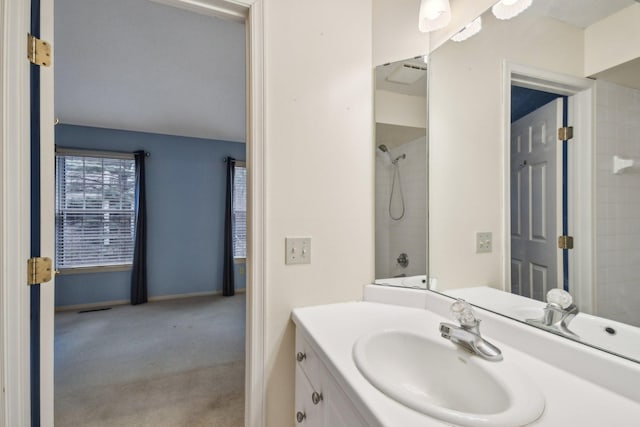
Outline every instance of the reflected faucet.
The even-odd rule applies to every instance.
[[[403,268],[407,268],[407,267],[409,264],[409,258],[407,254],[405,253],[401,253],[396,260],[398,265],[399,265]]]
[[[547,305],[545,306],[543,316],[539,319],[526,319],[527,323],[540,327],[551,332],[575,339],[580,337],[569,329],[569,324],[579,312],[578,308],[573,302],[571,295],[567,292],[558,288],[550,290],[546,295]]]
[[[476,318],[472,306],[462,299],[457,299],[451,306],[451,310],[454,316],[459,322],[460,326],[444,322],[440,323],[439,329],[442,337],[447,339],[462,347],[473,354],[477,355],[486,360],[493,361],[502,361],[503,357],[500,350],[494,345],[482,338],[479,329],[480,320]]]

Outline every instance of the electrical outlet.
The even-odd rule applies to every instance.
[[[311,254],[310,250],[311,241],[311,237],[287,237],[285,240],[286,255],[285,253],[285,264],[310,264],[311,260]]]
[[[476,253],[492,253],[492,232],[476,232]]]

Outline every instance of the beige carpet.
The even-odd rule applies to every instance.
[[[185,426],[238,427],[244,426],[244,374],[245,298],[243,293],[232,297],[206,297],[157,302],[136,306],[115,306],[111,310],[86,313],[64,312],[56,314],[55,340],[55,427],[85,426],[90,427],[115,426],[137,427],[156,426],[179,427]]]

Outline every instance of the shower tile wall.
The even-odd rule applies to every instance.
[[[377,150],[376,159],[376,278],[391,277],[402,274],[408,276],[425,274],[427,266],[427,180],[426,136],[390,149],[391,157],[395,158],[402,154],[406,154],[406,159],[399,161],[405,205],[405,214],[402,219],[395,221],[390,218],[388,212],[391,191],[393,167],[387,155]],[[407,269],[398,266],[396,260],[400,253],[407,253],[410,261]],[[400,201],[398,187],[395,188],[397,192],[394,196],[394,201]],[[394,214],[399,211],[399,203],[394,203]]]
[[[640,165],[618,175],[612,174],[613,155],[640,161],[640,91],[601,80],[596,83],[596,271],[596,314],[640,327]]]

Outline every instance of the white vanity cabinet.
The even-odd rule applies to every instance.
[[[366,427],[367,425],[349,398],[303,336],[299,329],[297,329],[295,350],[296,364],[295,391],[295,415],[296,425],[308,427]]]

